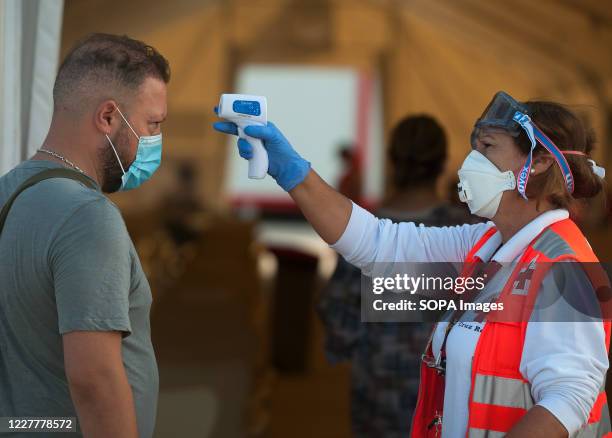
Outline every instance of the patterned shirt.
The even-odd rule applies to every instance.
[[[419,383],[420,359],[432,330],[434,323],[361,322],[361,271],[340,258],[337,267],[329,283],[321,295],[318,304],[318,311],[326,330],[326,352],[329,362],[351,361],[351,414],[352,430],[355,437],[375,437],[396,438],[409,436],[412,414],[416,405]],[[442,226],[473,222],[474,218],[462,209],[445,204],[423,213],[410,215],[379,211],[379,216],[389,217],[395,220],[420,222],[428,226]]]

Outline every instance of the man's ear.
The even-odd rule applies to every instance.
[[[547,171],[554,162],[555,161],[552,155],[548,153],[544,153],[534,157],[531,168],[532,170],[532,175],[538,175],[542,174]]]
[[[94,124],[98,130],[104,134],[110,135],[115,130],[119,123],[116,110],[117,106],[116,102],[113,100],[106,100],[97,105],[94,115]]]

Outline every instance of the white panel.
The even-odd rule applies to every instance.
[[[22,4],[21,0],[0,0],[0,115],[0,175],[5,173],[21,161],[21,107],[20,92],[21,88],[20,77],[22,29]]]
[[[356,103],[357,75],[353,70],[286,66],[263,66],[254,65],[243,68],[238,74],[235,92],[267,96],[269,120],[274,122],[282,131],[299,153],[308,160],[322,177],[333,184],[338,176],[340,163],[337,157],[337,150],[340,144],[354,141],[355,131],[354,108]],[[247,175],[247,163],[238,156],[234,138],[231,142],[229,166],[227,174],[227,187],[231,195],[248,196],[283,199],[288,197],[269,176],[263,180],[250,180]]]
[[[28,132],[27,141],[27,157],[31,156],[41,145],[49,129],[53,108],[53,101],[52,92],[58,64],[61,36],[61,31],[64,0],[38,0],[38,6],[37,23],[31,23],[36,32],[32,78],[32,83]]]
[[[366,159],[364,170],[365,181],[364,194],[365,199],[374,203],[378,202],[382,195],[384,190],[384,181],[383,174],[386,149],[384,142],[382,87],[378,76],[374,78],[372,89],[372,93],[370,97],[370,106],[368,109],[368,131],[366,149],[365,153]]]

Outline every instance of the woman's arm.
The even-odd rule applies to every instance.
[[[331,187],[311,169],[310,164],[299,155],[280,131],[273,123],[269,122],[267,126],[248,126],[245,130],[245,134],[262,140],[268,154],[268,173],[295,201],[315,230],[328,244],[334,243],[339,239],[347,225],[350,217],[352,208],[351,201]],[[238,149],[241,157],[248,160],[253,157],[253,148],[246,139],[238,139]],[[213,125],[216,130],[228,134],[237,135],[237,128],[235,124],[230,122],[218,122]]]
[[[568,437],[568,432],[561,422],[545,408],[536,405],[518,422],[506,436],[506,438],[522,438],[526,437],[535,438],[564,438]]]
[[[380,220],[355,204],[332,188],[311,169],[310,164],[299,155],[275,125],[269,122],[267,126],[248,126],[244,132],[249,136],[261,139],[268,154],[269,162],[268,172],[284,190],[289,193],[320,236],[351,263],[360,268],[368,275],[367,266],[377,262],[460,262],[477,240],[491,225],[487,224],[466,225],[458,227],[420,227],[413,223],[396,224],[389,220]],[[253,158],[253,149],[246,139],[238,139],[239,154],[246,159]],[[220,132],[237,135],[236,125],[229,122],[218,122],[213,125]]]
[[[345,230],[350,218],[352,209],[352,205],[351,201],[328,185],[314,170],[310,170],[303,182],[299,184],[293,189],[289,193],[303,213],[306,218],[321,237],[325,241],[329,244],[333,244],[339,240]]]

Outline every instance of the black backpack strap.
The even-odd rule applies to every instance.
[[[48,169],[34,175],[21,184],[13,194],[9,198],[0,211],[0,233],[1,235],[8,214],[16,198],[26,189],[42,181],[53,178],[65,178],[75,180],[94,190],[98,190],[97,184],[92,180],[80,172],[75,171],[65,168],[58,168],[56,169]]]

